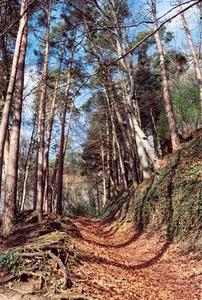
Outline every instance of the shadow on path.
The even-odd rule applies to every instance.
[[[87,242],[94,245],[108,249],[109,248],[115,248],[113,249],[123,248],[128,246],[134,242],[141,236],[142,232],[141,231],[136,233],[131,237],[130,238],[130,239],[122,243],[116,245],[110,244],[105,244],[101,243],[88,239],[87,239],[84,237],[83,239]]]
[[[111,266],[123,269],[124,270],[138,270],[146,268],[151,266],[158,262],[160,258],[161,258],[168,248],[169,247],[169,243],[167,241],[162,247],[159,252],[155,256],[148,260],[142,263],[135,265],[125,265],[125,264],[110,260],[107,259],[102,257],[96,256],[82,255],[80,256],[81,260],[82,260],[88,263],[93,263]]]

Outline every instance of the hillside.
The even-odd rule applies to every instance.
[[[120,225],[124,224],[131,227],[138,231],[145,231],[149,233],[158,232],[161,236],[166,238],[170,242],[185,242],[186,246],[195,247],[199,250],[202,246],[201,236],[202,237],[202,171],[202,131],[200,130],[191,141],[184,143],[181,149],[160,162],[162,166],[156,175],[146,182],[134,188],[131,188],[130,193],[122,195],[107,206],[103,213],[103,217],[116,219],[116,223]]]

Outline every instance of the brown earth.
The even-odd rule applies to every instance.
[[[80,229],[83,238],[73,240],[74,245],[80,250],[80,257],[82,265],[74,268],[73,282],[81,287],[84,293],[90,295],[95,299],[101,299],[105,300],[112,299],[137,300],[135,299],[166,300],[202,300],[202,272],[201,255],[196,253],[182,253],[177,246],[170,245],[162,240],[156,235],[151,236],[135,233],[131,227],[119,229],[110,224],[99,221],[95,221],[83,218],[75,221],[75,225]]]
[[[18,237],[20,233],[10,239],[10,245],[7,241],[4,245],[6,249],[16,247],[16,242],[24,246],[33,245],[33,235],[37,237],[34,238],[34,247],[40,247],[42,242],[49,247],[57,242],[60,247],[65,247],[68,254],[68,262],[67,266],[68,274],[72,286],[66,290],[61,290],[55,291],[48,278],[46,288],[44,286],[37,290],[39,281],[37,277],[30,278],[29,282],[22,282],[19,279],[0,286],[0,300],[51,300],[58,299],[117,300],[134,300],[138,299],[147,300],[202,300],[202,265],[201,254],[196,252],[181,252],[179,246],[165,242],[165,238],[159,234],[152,235],[144,232],[136,233],[130,223],[125,222],[121,226],[116,222],[112,222],[109,218],[102,221],[80,218],[73,221],[73,225],[68,219],[60,220],[47,220],[45,225],[37,227],[39,233],[28,228],[22,244],[22,240]],[[54,282],[60,282],[63,278],[59,268],[55,268],[55,273],[51,275]],[[67,229],[68,235],[65,243],[64,238],[58,230],[63,230]],[[54,229],[55,224],[60,221],[64,228]],[[43,275],[45,270],[41,263],[39,270]],[[48,268],[52,268],[51,262],[46,259],[46,265],[49,264]],[[47,235],[47,229],[54,232]],[[77,263],[74,263],[74,256],[75,254]],[[64,227],[64,222],[68,225],[68,228]],[[72,255],[72,263],[69,261]],[[38,260],[34,260],[35,264]]]

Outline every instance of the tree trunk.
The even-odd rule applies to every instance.
[[[112,112],[110,100],[107,91],[105,87],[105,92],[107,103],[108,108],[111,121],[112,127],[112,134],[116,143],[117,148],[118,152],[119,161],[121,172],[124,187],[127,191],[128,188],[126,176],[126,172],[124,163],[122,157],[121,152],[121,148],[118,139],[116,129],[113,112]],[[116,156],[115,151],[115,147],[113,147],[113,171],[114,169],[115,162]]]
[[[141,179],[146,179],[150,177],[154,166],[154,169],[158,167],[158,159],[155,154],[140,126],[141,126],[140,116],[138,104],[136,100],[134,99],[135,95],[134,72],[130,55],[127,57],[125,57],[120,60],[120,65],[125,75],[125,82],[126,88],[125,86],[126,99],[125,110],[128,117],[129,126],[131,133],[130,137],[133,141],[133,137],[136,145],[133,149],[134,155],[136,154],[138,159],[139,164],[138,169],[140,170],[139,174]],[[126,51],[125,47],[122,42],[121,39],[120,29],[115,27],[114,31],[116,38],[116,42],[117,54],[122,57]],[[115,24],[118,24],[116,8],[116,2],[113,0],[111,0],[111,5],[113,18]]]
[[[99,216],[101,212],[101,203],[100,199],[99,186],[96,187],[96,192],[97,206],[97,215]]]
[[[49,199],[50,203],[50,212],[54,211],[55,213],[56,209],[56,184],[57,172],[59,159],[58,158],[59,152],[59,148],[57,154],[55,161],[54,167],[52,172],[51,181],[50,179],[51,184],[50,191],[50,201]]]
[[[71,67],[70,65],[68,72],[67,79],[67,83],[65,93],[66,98],[64,99],[62,115],[61,120],[61,125],[60,138],[58,156],[58,164],[56,180],[56,213],[61,215],[62,213],[62,208],[63,188],[63,178],[64,158],[65,138],[65,127],[67,110],[68,106],[68,102],[67,100],[69,92],[71,75],[70,74]]]
[[[19,144],[20,138],[21,119],[23,99],[24,79],[24,70],[26,50],[28,29],[27,26],[24,29],[23,35],[21,40],[21,44],[18,65],[15,88],[14,113],[13,127],[11,131],[9,152],[8,167],[6,173],[5,191],[4,200],[4,210],[2,222],[3,235],[9,235],[13,230],[15,224],[17,196],[18,171]]]
[[[42,221],[43,213],[43,208],[44,186],[44,144],[45,122],[46,102],[47,80],[48,72],[49,50],[49,44],[50,22],[50,18],[51,10],[49,5],[46,9],[46,21],[47,23],[46,28],[45,41],[44,62],[42,76],[42,85],[40,93],[40,99],[38,115],[38,163],[37,186],[37,204],[36,208],[37,212],[38,220],[40,222]]]
[[[156,126],[156,124],[153,113],[152,109],[150,109],[151,123],[151,127],[153,139],[154,147],[155,151],[157,154],[158,158],[162,157],[161,156],[159,150],[160,149],[159,146],[159,138]]]
[[[137,170],[136,169],[135,160],[133,156],[133,152],[132,147],[129,140],[127,133],[124,127],[124,123],[121,114],[118,109],[117,104],[115,101],[114,96],[112,85],[109,78],[106,77],[106,82],[109,84],[105,85],[106,91],[110,94],[112,103],[112,110],[114,111],[117,118],[118,124],[119,124],[123,140],[126,147],[129,159],[130,173],[131,171],[133,182],[136,183],[134,182],[139,182]]]
[[[197,80],[199,84],[200,96],[200,100],[201,118],[201,123],[202,121],[202,72],[200,66],[199,60],[196,49],[195,48],[194,43],[191,36],[189,29],[188,24],[186,20],[185,15],[184,13],[181,13],[181,19],[183,24],[184,30],[185,31],[188,43],[191,50],[193,61],[194,69],[196,77]],[[181,11],[183,9],[181,5],[180,7]],[[181,1],[180,2],[181,4]]]
[[[35,156],[34,167],[35,165],[34,176],[35,177],[34,180],[33,195],[33,210],[35,211],[37,207],[37,190],[38,174],[38,151],[37,149]]]
[[[107,202],[107,195],[106,180],[106,176],[105,161],[105,155],[103,142],[102,140],[101,146],[101,153],[102,169],[102,173],[103,189],[103,197],[102,202],[104,208]],[[102,137],[100,138],[102,139]]]
[[[113,169],[114,171],[112,160],[113,153],[116,151],[115,146],[115,142],[113,136],[112,137],[112,144],[110,141],[110,136],[111,138],[110,132],[111,134],[110,129],[111,129],[109,125],[108,115],[106,112],[105,116],[106,116],[105,122],[106,126],[106,147],[106,162],[107,186],[107,196],[108,202],[111,197],[111,181],[113,185],[117,185],[116,184],[114,180]]]
[[[24,178],[23,183],[22,197],[20,207],[20,211],[23,211],[24,210],[25,202],[25,201],[27,197],[27,185],[29,176],[30,166],[30,157],[26,165]]]
[[[52,100],[51,107],[48,119],[47,130],[47,135],[45,148],[44,159],[44,173],[45,179],[44,198],[44,202],[48,203],[47,204],[47,210],[49,213],[51,209],[50,206],[48,194],[49,194],[49,155],[51,140],[53,124],[54,119],[55,109],[57,94],[59,83],[59,74],[56,79],[54,92]]]
[[[23,181],[22,194],[20,204],[20,211],[23,211],[27,195],[27,186],[29,174],[30,169],[31,165],[32,158],[34,145],[35,143],[34,138],[35,128],[36,124],[34,123],[31,137],[30,142],[29,149],[27,154],[27,158],[24,167],[25,173],[23,177]]]
[[[4,147],[7,133],[8,127],[9,116],[12,103],[15,84],[17,71],[19,57],[20,53],[22,37],[24,32],[25,27],[27,23],[28,17],[28,12],[24,13],[24,12],[27,8],[28,4],[28,0],[22,0],[20,14],[23,15],[20,20],[20,22],[17,36],[16,41],[15,48],[13,56],[13,60],[11,69],[11,73],[8,86],[5,102],[2,114],[2,116],[0,128],[0,186],[1,188],[2,179],[3,157],[4,151]]]
[[[63,106],[61,122],[61,126],[60,139],[58,153],[58,165],[56,179],[56,213],[58,214],[62,214],[63,190],[63,179],[64,159],[68,141],[68,138],[70,127],[71,118],[73,113],[74,105],[74,100],[72,100],[70,111],[69,119],[66,138],[65,137],[65,132],[66,118],[68,106],[69,91],[70,87],[71,79],[72,67],[74,59],[74,49],[75,51],[74,45],[75,39],[73,42],[71,50],[69,65],[67,73],[67,79],[65,91],[65,96]],[[77,35],[74,32],[74,40]]]
[[[52,210],[51,200],[49,196],[50,188],[50,181],[49,158],[49,154],[51,142],[54,118],[56,106],[56,102],[60,78],[61,67],[62,63],[62,59],[64,54],[64,50],[65,46],[63,46],[61,52],[59,60],[58,71],[57,77],[56,78],[54,91],[52,99],[52,101],[48,117],[47,126],[47,132],[45,149],[44,158],[44,175],[45,179],[44,198],[44,203],[46,203],[46,208],[47,212],[51,212]]]
[[[3,168],[4,172],[3,173],[5,179],[5,175],[7,171],[8,165],[9,154],[10,140],[10,134],[8,130],[7,132],[4,148],[4,166]],[[3,185],[2,183],[2,187],[3,189]]]
[[[163,93],[164,101],[164,105],[168,121],[168,125],[169,127],[172,145],[173,151],[177,150],[180,146],[180,141],[177,129],[177,125],[174,113],[173,106],[171,98],[169,86],[167,73],[165,63],[164,52],[160,37],[159,31],[157,31],[154,35],[158,52],[159,53],[160,61],[160,65],[162,81]],[[156,16],[156,0],[151,0],[152,6],[151,5],[152,15],[153,25],[153,29],[156,30],[158,29],[158,22]]]

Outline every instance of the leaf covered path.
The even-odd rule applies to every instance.
[[[181,300],[185,299],[189,300],[202,299],[202,272],[200,260],[200,255],[191,253],[187,254],[182,254],[178,251],[164,242],[157,236],[150,237],[144,234],[136,233],[130,228],[120,232],[120,227],[115,227],[110,224],[99,221],[95,221],[87,219],[79,219],[74,222],[81,231],[83,238],[73,240],[74,244],[80,250],[81,265],[78,270],[78,265],[74,271],[74,282],[82,287],[82,291],[92,296],[96,299],[101,299],[105,300],[112,299],[129,299],[133,300],[137,299],[174,300]]]

